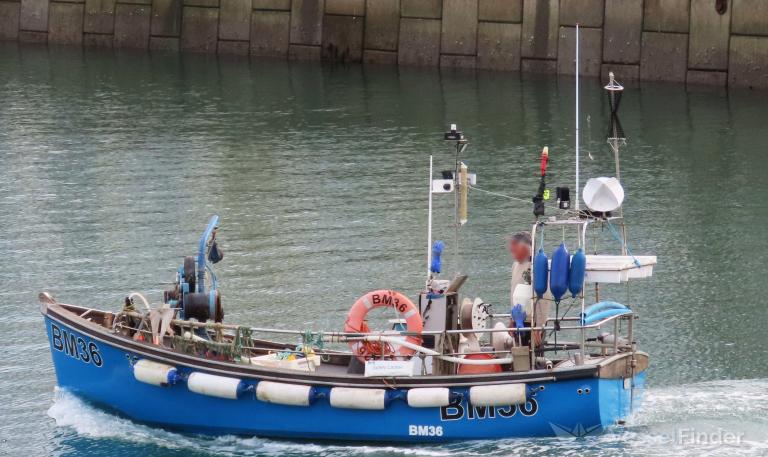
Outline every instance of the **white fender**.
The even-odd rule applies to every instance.
[[[330,392],[330,403],[332,407],[348,409],[375,410],[384,410],[386,405],[386,389],[380,389],[351,388],[339,387],[333,387]]]
[[[446,388],[415,388],[408,390],[407,397],[408,405],[415,408],[438,407],[447,406],[450,402],[450,389]]]
[[[311,393],[312,387],[304,385],[290,384],[266,381],[260,381],[256,388],[256,396],[258,400],[265,402],[285,405],[300,406],[310,406]]]
[[[503,406],[519,404],[523,404],[527,401],[526,394],[527,389],[525,384],[521,383],[515,384],[508,384],[481,386],[474,386],[469,389],[470,403],[474,406]]]
[[[196,372],[189,375],[187,382],[188,389],[193,392],[204,395],[228,399],[237,399],[241,384],[241,379],[220,376]]]
[[[133,371],[134,377],[137,381],[152,385],[165,387],[172,383],[176,373],[176,368],[172,366],[144,359],[143,359],[136,362],[133,366]]]

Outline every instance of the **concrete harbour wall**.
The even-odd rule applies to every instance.
[[[768,0],[0,0],[0,39],[35,43],[248,55],[294,59],[451,67],[570,74],[574,73],[575,24],[581,24],[582,75],[599,76],[614,70],[622,81],[643,80],[663,80],[699,84],[768,88]]]

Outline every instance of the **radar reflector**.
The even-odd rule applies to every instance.
[[[583,199],[588,208],[593,211],[602,212],[608,212],[613,211],[621,207],[625,196],[624,191],[618,179],[611,177],[599,177],[588,180],[583,190]]]
[[[625,134],[618,116],[618,112],[624,87],[615,80],[614,72],[609,72],[609,82],[604,88],[607,93],[608,103],[611,114],[610,125],[609,131],[607,137],[608,141],[622,141],[626,139]]]

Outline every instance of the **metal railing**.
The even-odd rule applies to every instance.
[[[626,339],[632,347],[632,322],[636,316],[631,312],[626,314],[614,315],[584,326],[580,317],[570,316],[559,318],[548,318],[543,326],[491,328],[479,329],[462,329],[439,331],[426,331],[418,333],[405,331],[392,330],[375,332],[359,332],[313,331],[243,326],[229,324],[172,319],[171,324],[183,328],[203,328],[222,335],[233,336],[225,331],[238,331],[244,327],[248,329],[254,338],[259,339],[256,335],[279,335],[304,336],[308,334],[318,337],[325,343],[346,343],[362,341],[383,341],[393,345],[406,344],[398,339],[410,336],[421,337],[425,336],[456,335],[491,335],[495,333],[527,333],[535,331],[549,332],[578,331],[583,332],[600,328],[610,323],[614,324],[614,342],[609,344],[600,343],[595,341],[587,341],[585,337],[579,343],[565,343],[555,344],[552,350],[558,350],[559,347],[576,346],[582,354],[586,353],[585,349],[590,347],[606,349],[612,349],[614,354],[619,352],[618,324],[620,320],[628,320],[628,334]],[[418,353],[443,358],[448,358],[450,362],[459,363],[479,364],[455,359],[458,357],[476,353],[439,353],[433,349],[408,343]],[[136,311],[125,311],[117,314],[125,316],[145,319],[149,314]],[[115,326],[148,333],[150,330],[131,327],[117,321]],[[275,351],[274,347],[249,346],[244,348],[254,350]],[[507,358],[496,359],[480,364],[496,363],[510,363],[511,359]],[[338,351],[317,351],[318,354],[341,355],[346,353]],[[575,322],[575,325],[547,325],[555,321]],[[510,319],[509,314],[492,314],[493,319]],[[493,354],[508,355],[509,350],[492,351]],[[541,351],[547,350],[542,342]],[[287,347],[283,352],[292,352]],[[480,352],[487,355],[491,352]]]

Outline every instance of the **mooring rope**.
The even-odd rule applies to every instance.
[[[639,260],[633,255],[628,243],[624,240],[610,221],[606,220],[607,225],[612,235],[622,246],[622,247],[626,249],[628,255],[632,257],[634,263],[639,269],[641,266]]]

